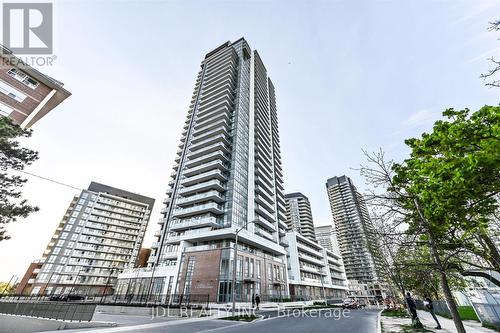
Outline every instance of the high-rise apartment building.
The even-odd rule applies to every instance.
[[[321,226],[315,227],[315,234],[317,242],[322,246],[331,251],[337,254],[341,254],[338,246],[338,242],[335,229],[332,225],[325,225]]]
[[[343,259],[347,277],[350,280],[355,280],[361,283],[369,283],[380,281],[380,260],[378,254],[378,250],[373,227],[367,208],[366,204],[361,194],[357,190],[350,178],[344,175],[339,177],[334,177],[327,180],[326,186],[341,254]]]
[[[87,190],[82,190],[80,194],[74,197],[48,245],[38,266],[30,266],[28,279],[19,292],[32,294],[57,295],[65,293],[76,293],[88,295],[92,295],[104,293],[111,294],[118,274],[126,268],[132,268],[136,262],[153,205],[154,199],[98,183],[92,181]]]
[[[161,293],[198,294],[210,295],[210,301],[226,302],[231,300],[235,238],[238,231],[238,254],[236,266],[236,299],[249,301],[254,293],[286,295],[286,252],[283,246],[286,228],[285,205],[275,92],[275,88],[257,51],[252,51],[243,38],[235,42],[227,42],[208,53],[202,61],[184,126],[163,210],[164,218],[160,219],[161,229],[157,233],[157,240],[152,247],[150,276],[154,276],[156,280],[152,289]],[[134,273],[123,273],[120,278],[119,289],[126,291],[135,279]]]
[[[8,116],[17,124],[24,128],[29,128],[68,97],[72,94],[64,89],[62,83],[53,79],[46,75],[25,64],[18,58],[13,55],[11,51],[0,44],[0,116]]]
[[[312,216],[311,208],[309,200],[306,196],[301,193],[297,192],[298,193],[290,193],[285,195],[287,224],[289,228],[294,230],[304,236],[314,241],[315,241],[315,237],[314,226]]]

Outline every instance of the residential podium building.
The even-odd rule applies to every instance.
[[[251,49],[246,40],[242,38],[234,42],[226,42],[207,54],[202,61],[188,110],[164,203],[163,214],[150,257],[150,268],[122,273],[118,287],[121,293],[131,290],[141,293],[146,291],[139,286],[138,279],[154,279],[152,289],[154,294],[208,294],[211,302],[230,302],[234,287],[237,301],[250,301],[253,294],[284,296],[288,295],[285,242],[286,226],[285,204],[275,89],[259,53]],[[238,258],[234,263],[235,238],[238,232]],[[233,268],[236,263],[236,283],[233,287]]]
[[[289,231],[286,235],[286,239],[288,244],[287,251],[288,255],[287,260],[290,296],[294,300],[303,300],[326,299],[330,302],[335,303],[341,303],[346,296],[348,287],[343,264],[341,256],[326,248],[295,231]]]
[[[20,59],[13,55],[9,49],[0,44],[0,116],[6,116],[12,119],[14,123],[19,125],[23,128],[29,128],[72,94],[64,88],[62,83],[44,74],[24,63]]]
[[[309,238],[310,240],[315,241],[315,234],[313,221],[310,202],[308,198],[300,192],[290,193],[285,195],[287,224],[289,228],[296,231],[305,237]]]
[[[134,268],[155,199],[91,181],[90,187],[74,197],[43,254],[42,259],[30,265],[19,293],[37,295],[57,295],[65,293],[73,293],[87,295],[113,294],[118,274],[125,269]]]
[[[347,279],[357,281],[360,283],[373,283],[380,282],[381,278],[379,273],[381,265],[378,254],[378,249],[372,222],[368,213],[367,207],[362,195],[358,192],[351,179],[345,175],[338,177],[334,177],[327,180],[326,187],[333,217],[334,224],[338,240],[341,255],[344,263]]]

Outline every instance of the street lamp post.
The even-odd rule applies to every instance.
[[[325,300],[325,306],[329,305],[327,303],[327,301],[326,295],[323,279],[323,275],[320,276],[320,278],[322,287],[324,302]]]
[[[105,287],[102,294],[100,302],[101,304],[103,301],[103,299],[105,295],[111,276],[112,275],[115,268],[113,267],[112,267],[106,281]]]
[[[234,257],[233,262],[233,266],[232,287],[232,315],[234,318],[235,314],[235,308],[236,286],[237,259],[238,237],[239,232],[247,228],[249,224],[255,223],[255,220],[249,222],[245,225],[236,230],[235,237]]]
[[[53,276],[55,272],[56,271],[52,271],[44,287],[43,292],[40,297],[42,297],[45,293],[45,296],[48,296],[47,291],[47,289],[49,285],[51,282]]]
[[[75,279],[70,290],[69,295],[71,295],[75,286],[79,276],[83,268],[84,267],[80,267],[80,269],[79,269]]]

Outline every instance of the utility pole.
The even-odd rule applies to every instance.
[[[11,283],[15,276],[17,279],[17,275],[12,275],[9,281],[6,286],[2,292],[2,296],[9,287]]]

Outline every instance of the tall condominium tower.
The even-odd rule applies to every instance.
[[[164,214],[150,258],[154,277],[166,277],[151,288],[162,293],[195,294],[210,295],[210,301],[226,302],[231,300],[235,237],[238,232],[238,253],[235,291],[237,300],[250,301],[253,293],[286,295],[286,252],[283,246],[286,227],[285,206],[275,93],[275,88],[257,51],[252,51],[243,38],[233,43],[227,42],[207,54],[202,62],[187,115],[165,202]],[[121,275],[119,287],[125,290],[135,281],[134,273]]]
[[[297,192],[298,193],[290,193],[285,195],[287,224],[289,228],[294,230],[304,236],[314,241],[316,240],[315,237],[314,227],[309,199],[301,193]]]
[[[366,204],[362,196],[357,190],[349,177],[345,176],[334,177],[327,180],[326,186],[338,239],[341,254],[343,259],[347,277],[350,280],[356,280],[362,283],[369,283],[378,281],[380,277],[378,273],[379,272],[380,262],[372,223],[368,213]]]
[[[67,293],[79,293],[87,295],[105,294],[111,294],[118,275],[123,269],[134,267],[143,239],[153,205],[154,199],[94,182],[91,183],[87,190],[82,190],[80,195],[74,197],[48,245],[38,266],[31,265],[23,282],[23,287],[18,289],[19,293],[42,294],[47,295]]]
[[[315,233],[316,239],[320,245],[329,250],[337,254],[340,254],[336,232],[332,225],[326,225],[322,226],[315,227]]]
[[[29,128],[68,97],[72,94],[64,89],[62,83],[55,80],[27,65],[20,59],[14,56],[11,51],[0,44],[0,116],[7,116],[23,128]]]

